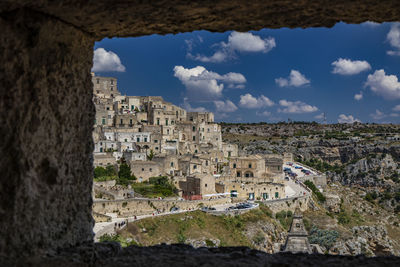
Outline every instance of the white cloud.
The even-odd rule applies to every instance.
[[[227,43],[223,42],[217,44],[218,50],[211,56],[207,56],[199,54],[193,55],[191,52],[193,46],[191,42],[188,45],[188,50],[187,57],[191,59],[203,62],[220,63],[236,57],[236,52],[258,52],[267,53],[276,46],[275,40],[272,36],[264,39],[258,36],[248,32],[244,33],[234,31],[229,35]]]
[[[390,30],[387,35],[387,40],[390,44],[395,50],[391,50],[387,51],[388,56],[389,55],[393,55],[398,56],[400,55],[400,24],[398,23],[393,23]]]
[[[355,94],[354,97],[354,99],[358,101],[362,99],[363,97],[363,92],[362,94],[361,90],[359,94]]]
[[[268,117],[271,115],[271,112],[267,111],[259,112],[257,110],[256,114],[257,116],[261,116]]]
[[[229,57],[229,53],[228,52],[223,50],[218,50],[220,51],[216,51],[212,56],[208,57],[204,55],[196,54],[198,55],[192,55],[191,53],[187,53],[187,57],[190,59],[206,63],[218,63],[226,61]]]
[[[386,75],[384,70],[382,69],[380,70],[376,70],[373,74],[369,74],[367,80],[365,84],[365,86],[370,87],[371,90],[377,94],[388,100],[400,99],[400,84],[396,75]]]
[[[350,123],[361,122],[360,120],[355,118],[351,115],[340,114],[338,119],[338,123]]]
[[[213,100],[222,96],[222,92],[224,88],[224,83],[228,84],[228,86],[243,85],[246,81],[245,77],[239,73],[233,73],[231,72],[223,75],[207,70],[203,66],[198,66],[194,68],[189,69],[182,66],[174,66],[174,76],[178,78],[187,89],[187,93],[191,100],[202,101]]]
[[[400,104],[398,105],[396,105],[395,108],[394,106],[392,110],[395,111],[400,111]]]
[[[286,99],[283,99],[279,101],[279,105],[285,108],[281,109],[278,109],[278,112],[285,113],[296,113],[300,114],[301,113],[308,113],[317,111],[319,109],[315,106],[312,106],[303,102],[299,101],[293,101],[295,102],[284,100]]]
[[[271,37],[265,39],[261,39],[260,37],[248,32],[244,33],[243,32],[239,32],[234,31],[230,35],[228,39],[228,44],[225,44],[234,50],[242,52],[260,52],[267,53],[276,46],[275,39]]]
[[[375,113],[369,115],[373,118],[373,119],[378,120],[382,119],[388,116],[379,110],[377,108],[375,112]]]
[[[370,21],[365,21],[367,22],[361,23],[361,25],[366,26],[373,28],[380,26],[381,24],[376,22]]]
[[[229,100],[225,100],[227,101],[214,101],[214,104],[216,108],[217,113],[218,112],[224,112],[222,113],[229,112],[233,112],[237,110],[237,108],[235,104],[231,101]]]
[[[281,87],[291,86],[298,87],[304,85],[311,83],[310,82],[305,76],[298,71],[296,70],[291,70],[290,74],[288,78],[279,78],[275,79],[275,82]]]
[[[321,113],[315,116],[313,117],[316,119],[324,119],[324,113]]]
[[[92,71],[95,72],[124,72],[126,68],[122,64],[120,59],[118,55],[111,51],[107,51],[103,48],[97,48],[94,52],[93,62],[93,66]]]
[[[370,64],[366,61],[355,60],[355,61],[348,59],[339,58],[339,59],[335,61],[330,64],[334,66],[334,68],[331,72],[335,74],[348,75],[353,75],[368,70],[372,69],[371,68]]]
[[[207,112],[207,109],[203,107],[195,107],[197,108],[192,107],[188,100],[189,99],[185,97],[184,100],[184,102],[182,106],[186,111],[191,112]]]
[[[240,100],[239,105],[242,107],[252,109],[266,107],[270,107],[274,105],[274,102],[272,101],[267,97],[263,95],[257,98],[252,96],[252,95],[248,93],[244,95],[242,95],[240,96]]]

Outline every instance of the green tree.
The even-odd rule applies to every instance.
[[[150,153],[151,154],[147,155],[147,159],[151,161],[153,159],[154,155],[154,153],[152,149],[151,148]]]
[[[118,174],[118,183],[121,184],[126,185],[128,184],[130,180],[135,180],[136,178],[135,176],[131,174],[131,170],[129,165],[124,161],[122,161],[120,165],[119,171]]]
[[[105,170],[106,170],[106,175],[109,176],[113,176],[117,175],[117,173],[115,167],[112,165],[108,165]]]
[[[95,168],[94,171],[94,177],[97,178],[105,176],[107,176],[107,172],[105,168],[99,166]]]

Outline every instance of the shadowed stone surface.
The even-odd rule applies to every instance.
[[[66,1],[34,0],[2,0],[0,4],[0,138],[0,261],[24,260],[33,255],[32,264],[37,266],[72,265],[71,260],[76,260],[77,266],[89,263],[107,266],[141,265],[147,261],[156,267],[165,264],[183,265],[194,264],[207,266],[224,263],[240,265],[252,263],[259,264],[269,261],[268,265],[280,262],[317,263],[322,259],[358,263],[359,258],[350,258],[315,256],[309,258],[299,255],[268,255],[242,248],[195,250],[189,247],[165,246],[149,248],[107,249],[99,245],[94,249],[91,217],[92,157],[93,144],[91,135],[94,118],[94,107],[92,103],[91,71],[94,41],[107,37],[174,33],[198,30],[222,31],[231,30],[246,31],[264,28],[333,26],[337,22],[358,23],[369,20],[380,22],[400,20],[400,2],[376,0],[335,1],[329,0],[274,0],[266,1],[214,0],[194,1],[172,0],[151,1],[137,0],[72,0]],[[366,263],[384,261],[380,259],[362,260]],[[59,255],[43,259],[45,255]],[[390,258],[390,263],[397,259]],[[106,254],[112,258],[105,259]]]
[[[235,30],[239,31],[258,30],[263,28],[300,27],[332,27],[335,23],[342,21],[349,23],[360,23],[368,20],[377,22],[396,21],[400,19],[400,2],[396,0],[355,0],[351,1],[341,0],[254,0],[250,1],[236,0],[213,0],[193,1],[171,0],[153,0],[149,1],[137,0],[77,0],[61,1],[39,0],[3,0],[0,4],[0,13],[24,7],[44,13],[70,24],[93,35],[98,39],[117,36],[136,36],[152,34],[163,34],[183,32],[198,30],[220,31]]]
[[[25,10],[21,10],[0,16],[0,82],[1,86],[0,97],[0,249],[1,254],[8,256],[17,256],[43,253],[63,247],[73,246],[87,242],[92,242],[91,192],[92,182],[92,171],[91,160],[93,147],[91,137],[94,109],[92,102],[92,95],[90,70],[92,65],[93,40],[75,28],[38,13]]]

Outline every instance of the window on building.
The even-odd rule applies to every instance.
[[[160,148],[157,147],[154,149],[158,150]]]
[[[113,80],[110,80],[111,84],[113,84]]]
[[[120,123],[122,126],[123,122],[123,119],[120,119]]]
[[[197,165],[193,165],[193,169],[197,169]]]
[[[134,110],[135,106],[134,108],[134,105],[131,105],[131,110]]]
[[[190,117],[190,121],[193,121],[193,117]]]
[[[97,94],[101,93],[99,92],[101,91],[97,90]]]
[[[144,137],[144,142],[147,142],[147,137]]]
[[[98,80],[97,78],[96,83],[99,84],[99,79]]]
[[[236,168],[237,166],[235,162],[233,165],[233,168]]]
[[[160,125],[160,120],[161,119],[157,118],[157,125]]]
[[[249,163],[248,168],[252,168],[252,164],[250,164]]]
[[[130,119],[130,125],[134,124],[133,123],[132,119]]]
[[[238,170],[237,175],[237,177],[241,177],[241,174]]]
[[[228,152],[228,157],[231,157],[231,151]]]
[[[173,167],[174,165],[173,161],[172,163],[171,161],[170,166]]]
[[[113,94],[111,94],[111,97],[113,97]]]
[[[152,168],[149,168],[149,171],[152,172]]]
[[[125,142],[127,142],[127,139],[124,139]]]
[[[194,132],[196,131],[196,127],[194,125],[192,128],[193,133]]]
[[[144,171],[144,168],[142,168],[142,171]]]
[[[279,192],[275,192],[275,198],[279,198]]]
[[[196,137],[194,135],[192,139],[193,139],[194,142],[196,139]]]
[[[154,140],[154,143],[158,143],[158,140]]]
[[[137,142],[140,142],[140,138],[138,136],[136,139]]]
[[[205,187],[207,187],[207,184],[205,184]]]
[[[106,119],[104,118],[102,118],[102,124],[105,125],[106,123]]]
[[[113,87],[111,87],[110,90],[113,91]]]
[[[207,128],[207,132],[210,132],[210,128]]]
[[[208,160],[206,160],[206,166],[208,166]]]
[[[167,128],[167,134],[171,133],[170,132],[169,128],[168,130]]]

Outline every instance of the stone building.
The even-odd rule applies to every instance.
[[[186,177],[186,181],[179,181],[179,187],[182,191],[182,197],[187,200],[204,199],[208,199],[215,196],[216,193],[215,188],[215,179],[212,175],[208,174],[201,173],[197,173]]]
[[[162,171],[159,164],[157,162],[149,161],[130,161],[129,164],[131,169],[131,173],[136,176],[138,182],[141,182],[148,181],[150,177],[162,176]]]
[[[100,98],[112,98],[120,95],[120,93],[117,88],[117,79],[112,77],[105,77],[95,76],[94,72],[92,74],[93,92],[95,96],[99,97]]]

